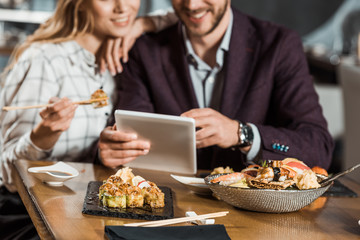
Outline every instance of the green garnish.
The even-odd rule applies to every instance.
[[[260,166],[266,168],[264,167],[268,167],[268,162],[265,160],[261,161],[260,162]]]

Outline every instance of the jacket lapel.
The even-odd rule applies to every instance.
[[[169,37],[170,47],[166,47],[161,48],[161,55],[164,72],[167,79],[172,90],[172,93],[175,97],[178,103],[181,113],[189,110],[195,108],[199,108],[197,101],[190,76],[188,65],[186,58],[186,52],[184,44],[183,39],[181,28],[181,23],[178,23],[177,28],[174,28],[173,34]]]
[[[256,37],[253,29],[247,17],[240,13],[233,10],[234,14],[234,21],[229,50],[225,60],[224,88],[223,89],[221,105],[220,109],[221,113],[231,118],[235,118],[248,89],[255,65],[260,46],[260,42]]]

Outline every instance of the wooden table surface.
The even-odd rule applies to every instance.
[[[231,239],[327,239],[360,239],[360,227],[357,223],[360,219],[360,198],[338,197],[321,197],[308,206],[296,212],[279,214],[253,212],[239,209],[231,206],[210,196],[203,196],[194,194],[184,186],[171,178],[169,173],[137,169],[133,169],[134,173],[154,182],[158,185],[170,187],[173,192],[174,217],[184,217],[186,211],[194,211],[198,214],[202,214],[221,211],[229,211],[228,216],[216,218],[216,224],[224,224]],[[20,160],[15,162],[14,178],[20,195],[42,239],[105,239],[104,230],[105,225],[120,225],[132,222],[138,222],[142,220],[95,216],[82,214],[82,210],[87,188],[89,181],[102,181],[117,171],[84,163],[68,163],[80,172],[79,177],[66,181],[62,187],[52,187],[43,183],[27,172],[28,167],[49,165],[53,163],[47,162]],[[360,196],[360,185],[344,177],[340,181]],[[189,222],[177,225],[190,225]]]

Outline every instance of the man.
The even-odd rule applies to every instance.
[[[172,0],[173,7],[180,20],[179,23],[157,34],[146,35],[138,40],[131,53],[131,57],[120,79],[121,88],[118,108],[183,116],[194,118],[196,124],[197,156],[199,169],[210,169],[220,166],[230,166],[238,170],[257,159],[282,159],[288,157],[296,157],[311,166],[318,165],[326,169],[330,166],[333,143],[309,74],[300,39],[295,33],[282,27],[247,16],[231,8],[230,0]],[[138,156],[146,154],[150,148],[150,143],[138,140],[136,134],[120,132],[110,127],[102,132],[99,143],[100,157],[106,166],[115,167],[133,160]]]

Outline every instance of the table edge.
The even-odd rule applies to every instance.
[[[14,180],[15,185],[23,203],[24,204],[29,215],[41,239],[56,239],[46,225],[44,220],[37,207],[31,197],[29,190],[21,179],[20,173],[18,171],[16,166],[18,161],[15,161],[12,166],[13,170],[12,173],[17,176],[13,178]]]

